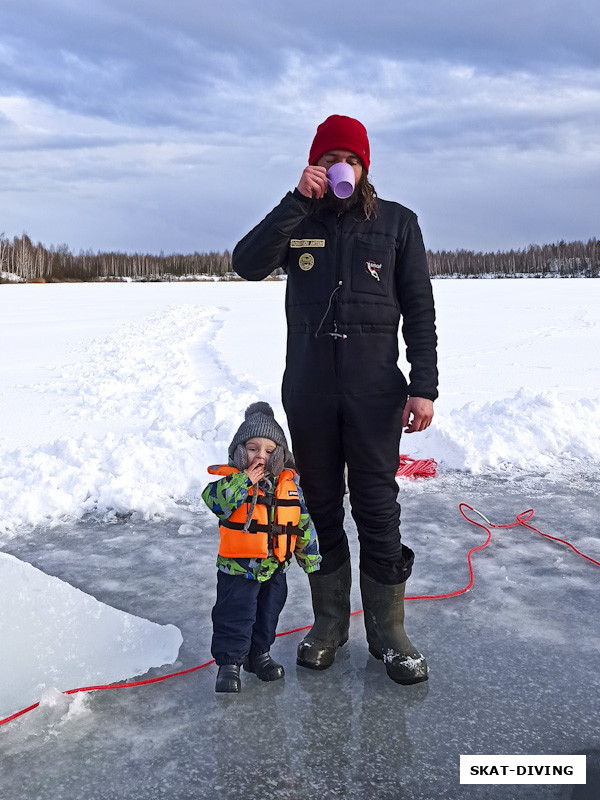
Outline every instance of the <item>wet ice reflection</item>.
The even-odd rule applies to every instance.
[[[460,753],[591,753],[600,749],[600,635],[596,613],[600,571],[564,549],[531,534],[509,531],[495,535],[491,546],[474,557],[476,584],[469,594],[446,601],[419,601],[407,605],[407,632],[428,658],[432,674],[427,684],[399,688],[387,678],[383,665],[368,655],[361,616],[352,617],[350,642],[340,652],[333,668],[319,674],[295,667],[295,650],[302,633],[279,637],[272,650],[287,670],[284,681],[267,685],[244,673],[241,696],[214,694],[215,667],[153,686],[90,695],[79,714],[34,713],[2,730],[3,800],[40,796],[58,798],[247,798],[365,798],[428,800],[467,796],[457,782]],[[82,525],[13,540],[11,552],[110,604],[155,621],[178,625],[185,639],[175,670],[201,663],[210,657],[210,613],[215,591],[214,555],[216,540],[206,516],[160,524],[125,522],[108,526]],[[411,593],[451,590],[467,583],[466,551],[483,537],[459,518],[458,501],[471,502],[498,523],[533,505],[539,528],[565,536],[588,552],[595,544],[592,527],[599,505],[592,486],[564,487],[534,480],[515,487],[462,477],[460,484],[405,490],[403,504],[404,534],[418,554]],[[307,624],[311,618],[308,583],[299,568],[290,570],[290,594],[279,629]],[[518,795],[540,800],[584,797],[582,788],[538,786]],[[505,788],[469,787],[469,798],[507,798]],[[352,596],[353,609],[361,606],[356,579]]]

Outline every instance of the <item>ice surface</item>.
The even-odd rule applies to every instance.
[[[459,754],[473,753],[600,753],[600,639],[597,615],[600,570],[565,548],[521,528],[495,532],[490,547],[474,555],[475,586],[469,593],[449,600],[407,602],[406,632],[427,657],[431,676],[427,683],[401,688],[386,677],[383,664],[368,654],[361,615],[352,617],[349,644],[341,649],[332,668],[321,673],[295,667],[295,651],[303,633],[278,638],[272,652],[287,670],[283,681],[268,685],[243,672],[241,694],[234,697],[214,694],[215,666],[155,685],[85,696],[80,707],[47,705],[0,729],[4,800],[47,796],[64,800],[138,800],[142,798],[303,799],[376,797],[385,800],[452,800],[465,797],[565,800],[579,787],[505,787],[460,787]],[[77,523],[43,532],[33,531],[13,537],[8,545],[16,555],[130,613],[179,626],[185,638],[176,665],[151,672],[153,676],[201,664],[210,659],[210,613],[216,589],[215,551],[218,535],[210,512],[197,512],[188,521]],[[401,484],[405,540],[417,551],[415,570],[407,589],[416,594],[454,590],[468,583],[466,551],[485,540],[485,534],[461,520],[457,507],[459,499],[478,507],[494,522],[510,522],[519,511],[535,506],[534,524],[546,533],[567,536],[583,551],[599,508],[595,490],[533,477],[499,486],[487,477],[463,476],[459,485],[448,480]],[[312,621],[307,577],[295,566],[289,572],[290,593],[279,627],[282,632]],[[354,577],[352,608],[359,609],[356,530],[348,513]]]
[[[48,687],[38,709],[0,729],[2,800],[30,798],[124,800],[143,798],[376,798],[414,800],[513,797],[505,787],[459,787],[460,753],[588,753],[589,787],[528,787],[513,796],[547,800],[592,796],[600,748],[600,631],[597,613],[600,569],[566,548],[519,527],[495,532],[491,545],[474,556],[476,582],[471,592],[448,600],[407,603],[407,632],[429,661],[430,681],[414,687],[397,687],[367,651],[361,616],[352,617],[350,640],[327,672],[315,673],[294,666],[300,632],[278,639],[273,649],[287,670],[285,680],[270,686],[245,673],[240,697],[214,694],[215,667],[150,686],[66,697]],[[210,659],[210,614],[215,592],[216,524],[200,501],[208,464],[220,461],[249,401],[265,398],[285,425],[279,394],[285,347],[284,286],[280,283],[0,286],[0,392],[4,412],[0,419],[0,547],[7,553],[56,578],[129,615],[181,629],[184,641],[175,665],[149,671],[152,676],[201,664]],[[591,280],[434,282],[440,337],[441,395],[430,431],[403,439],[403,452],[440,463],[436,479],[399,483],[404,539],[418,554],[407,595],[451,592],[468,584],[466,552],[486,537],[458,515],[458,502],[467,502],[498,524],[513,522],[517,513],[534,507],[533,524],[599,560],[600,396],[600,282]],[[312,622],[307,578],[295,566],[289,573],[290,595],[281,619],[280,631]],[[26,591],[14,617],[31,646],[27,659],[36,662],[37,632],[24,611],[35,593]],[[359,609],[357,533],[347,508],[354,572],[353,607]],[[258,341],[268,342],[271,359],[248,357],[248,329]],[[48,624],[49,648],[61,635],[61,625]],[[8,681],[19,683],[2,648]],[[93,629],[95,600],[86,619]]]

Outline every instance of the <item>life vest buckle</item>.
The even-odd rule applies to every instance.
[[[285,560],[287,560],[293,555],[292,545],[293,537],[297,536],[298,527],[290,522],[283,524],[272,524],[270,531],[270,546],[274,554],[278,545],[280,536],[286,536],[286,551]]]

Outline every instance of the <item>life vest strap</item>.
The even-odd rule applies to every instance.
[[[292,523],[288,523],[284,525],[274,524],[271,525],[270,538],[270,545],[274,552],[280,536],[286,536],[286,551],[285,560],[287,561],[293,555],[292,543],[300,532],[299,526],[295,525]]]
[[[252,519],[248,531],[251,533],[272,531],[276,535],[283,535],[287,533],[290,528],[295,534],[293,535],[298,535],[300,528],[292,523],[278,524],[273,523],[268,525],[259,524],[255,519]],[[235,530],[243,530],[245,524],[241,522],[232,522],[228,520],[222,520],[220,525]]]
[[[253,518],[247,531],[248,533],[269,532],[269,526],[260,524]],[[221,526],[234,530],[238,530],[242,531],[244,529],[245,523],[241,522],[232,522],[228,520],[221,520]]]
[[[276,506],[291,507],[298,506],[298,498],[294,499],[283,499],[277,498],[273,495],[260,495],[257,499],[257,504],[265,505],[269,507]],[[250,501],[246,501],[249,503]]]

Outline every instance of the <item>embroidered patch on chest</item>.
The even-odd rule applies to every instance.
[[[366,272],[372,277],[378,281],[380,281],[380,272],[382,268],[382,264],[378,264],[370,260],[366,262],[365,267]]]
[[[288,490],[288,496],[293,497],[298,497],[298,492],[294,490]]]
[[[299,258],[299,265],[302,270],[307,271],[311,269],[314,266],[315,260],[312,254],[308,253],[303,253]]]
[[[303,249],[310,248],[321,248],[325,247],[325,239],[291,239],[290,244],[290,248],[299,248]]]

